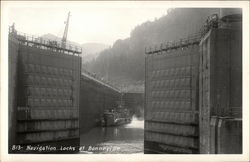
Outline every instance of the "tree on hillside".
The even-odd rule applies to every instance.
[[[173,9],[166,15],[154,21],[148,21],[141,24],[137,26],[132,30],[129,38],[122,40],[118,40],[113,44],[112,48],[107,49],[101,52],[97,58],[91,62],[88,63],[90,72],[98,73],[109,80],[115,80],[122,84],[125,77],[132,82],[137,81],[144,80],[144,70],[145,58],[144,57],[145,47],[151,46],[156,44],[163,43],[169,41],[178,40],[187,37],[191,34],[197,33],[204,23],[207,17],[212,14],[218,13],[218,9],[213,9],[205,8],[207,9],[197,8],[194,9],[190,8],[176,8],[178,9]]]

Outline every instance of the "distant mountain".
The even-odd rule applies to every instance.
[[[99,54],[99,53],[105,49],[107,49],[109,46],[105,44],[97,43],[86,43],[82,44],[68,40],[67,42],[72,45],[73,45],[77,46],[82,47],[82,61],[85,62],[91,61],[91,60],[96,58]],[[61,42],[62,38],[56,36],[52,34],[48,33],[41,36],[44,39],[55,40],[53,41]]]
[[[41,36],[43,39],[55,40],[53,41],[61,42],[62,38],[61,38],[49,33],[45,34]],[[81,44],[79,44],[79,43],[68,40],[67,39],[67,43],[73,45],[77,46],[81,46]]]
[[[100,52],[108,48],[109,48],[109,46],[105,44],[97,43],[86,43],[81,45],[83,52],[82,56],[83,60],[83,62],[87,62],[93,60],[91,59],[95,59],[98,56]]]
[[[56,40],[57,41],[61,41],[61,38],[58,37],[52,34],[48,33],[41,36],[41,37],[45,39]]]
[[[86,43],[81,45],[83,49],[86,53],[97,53],[109,47],[108,45],[99,43]]]
[[[144,77],[145,71],[145,47],[156,45],[170,41],[175,41],[189,36],[198,33],[205,22],[208,16],[212,14],[219,13],[219,8],[177,8],[171,10],[168,14],[161,17],[152,21],[148,21],[136,26],[131,32],[129,37],[125,39],[116,41],[111,48],[106,49],[101,52],[96,59],[94,59],[90,62],[85,63],[84,68],[91,72],[95,73],[108,80],[114,81],[122,87],[128,87],[129,85],[134,84],[134,87],[141,87],[138,82],[143,84]]]

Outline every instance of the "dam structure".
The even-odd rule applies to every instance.
[[[241,18],[242,14],[240,9],[232,8],[234,9],[220,9],[220,15],[214,14],[209,17],[199,33],[194,36],[175,41],[149,48],[145,52],[145,73],[145,123],[144,146],[144,153],[187,154],[242,154],[242,24]]]
[[[79,141],[79,102],[80,74],[81,60],[79,55],[83,52],[79,48],[68,45],[62,48],[57,42],[23,34],[18,32],[12,27],[9,33],[9,137],[10,151],[19,151],[12,148],[13,145],[20,145],[23,149],[28,145],[44,145],[54,147],[61,145],[78,145]]]
[[[70,153],[79,152],[80,142],[80,134],[85,133],[95,127],[100,126],[101,116],[105,110],[116,108],[119,104],[123,103],[131,112],[135,112],[135,107],[143,107],[143,102],[136,103],[134,97],[122,97],[124,93],[107,81],[103,80],[81,68],[81,59],[82,49],[66,43],[62,44],[56,41],[30,35],[16,31],[13,25],[9,29],[9,49],[8,53],[9,59],[9,97],[9,153]]]

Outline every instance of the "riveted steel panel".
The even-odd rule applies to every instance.
[[[167,153],[198,153],[199,148],[198,139],[198,124],[199,120],[198,113],[198,93],[199,59],[199,47],[197,43],[183,48],[178,48],[165,51],[164,50],[151,54],[147,54],[145,60],[146,67],[145,94],[145,150],[154,152]]]
[[[59,140],[63,142],[63,140],[74,139],[79,140],[79,100],[80,78],[81,60],[79,56],[71,55],[50,50],[41,49],[34,46],[30,46],[23,44],[19,44],[18,71],[18,76],[17,80],[18,84],[17,101],[17,109],[16,107],[17,114],[16,121],[17,119],[16,139],[15,143],[25,146],[32,143],[33,144],[51,142]],[[60,146],[60,142],[56,143]]]

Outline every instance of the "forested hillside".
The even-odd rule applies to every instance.
[[[197,33],[203,25],[208,16],[215,13],[218,13],[218,9],[199,8],[195,9],[187,8],[179,8],[177,9],[172,9],[168,14],[163,16],[160,18],[153,21],[148,21],[135,27],[134,30],[132,30],[129,38],[122,40],[118,40],[114,43],[112,47],[101,52],[98,57],[94,60],[90,62],[84,64],[83,67],[91,72],[95,73],[100,76],[117,83],[121,87],[128,87],[129,84],[133,90],[133,86],[143,86],[145,62],[144,55],[146,47],[169,41],[177,40],[188,36]]]

